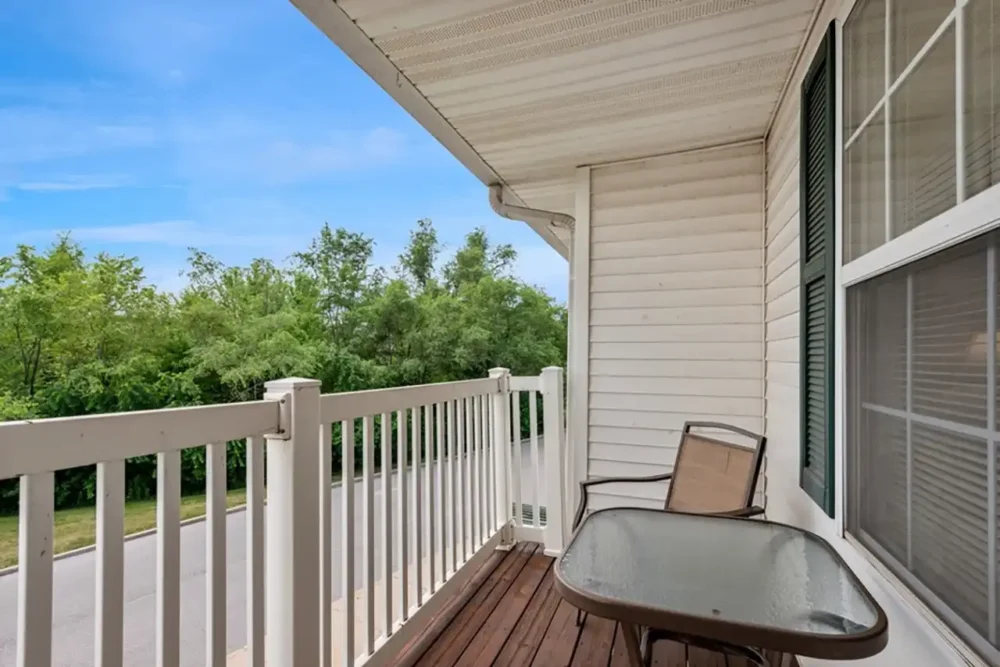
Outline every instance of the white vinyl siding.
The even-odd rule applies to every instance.
[[[671,470],[684,421],[719,420],[759,432],[763,430],[762,179],[762,144],[745,144],[593,168],[591,177],[589,377],[589,477],[652,475]],[[592,497],[593,509],[615,505],[663,505],[666,485],[619,485],[606,487]]]
[[[780,474],[782,486],[797,486],[800,444],[799,365],[800,348],[799,331],[800,281],[799,202],[799,109],[795,92],[793,104],[785,104],[779,112],[767,143],[765,255],[765,326],[766,358],[765,411],[769,466],[773,476]]]

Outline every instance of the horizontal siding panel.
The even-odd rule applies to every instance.
[[[776,383],[797,389],[799,385],[799,364],[795,362],[770,361],[766,363],[767,383]],[[798,411],[797,404],[794,410]]]
[[[624,506],[654,509],[662,509],[663,507],[668,487],[667,482],[659,485],[655,484],[636,485],[632,484],[611,484],[601,486],[599,491],[592,492],[589,499],[589,511],[594,511]]]
[[[769,362],[773,361],[797,363],[799,359],[799,352],[800,343],[798,338],[770,341],[766,343],[766,360]]]
[[[779,216],[775,220],[773,225],[768,228],[775,231],[773,237],[767,241],[766,261],[771,261],[792,243],[796,243],[798,239],[798,227],[797,223],[798,205],[798,199],[794,202],[789,202],[789,205],[778,212]]]
[[[737,149],[728,149],[723,157],[704,152],[672,156],[657,159],[643,160],[624,164],[595,168],[594,173],[597,179],[594,190],[594,196],[660,186],[669,183],[684,183],[695,182],[699,179],[709,179],[731,176],[735,174],[756,174],[760,168],[761,145],[750,145]],[[607,204],[602,200],[596,197],[593,204],[599,207]]]
[[[666,272],[709,271],[732,269],[752,269],[759,270],[761,254],[759,249],[731,251],[714,251],[671,256],[669,259],[662,257],[649,257],[606,259],[591,259],[591,276],[614,275],[630,275]]]
[[[591,252],[594,259],[605,259],[643,257],[669,258],[674,255],[748,249],[759,247],[761,237],[759,230],[750,232],[733,232],[708,235],[680,236],[667,239],[640,241],[608,242],[594,245]]]
[[[644,377],[701,378],[727,378],[760,379],[763,368],[761,361],[736,361],[662,360],[609,360],[593,359],[590,364],[592,375],[615,375]]]
[[[589,429],[591,442],[609,442],[621,444],[648,447],[659,447],[679,442],[682,426],[672,429],[645,429],[621,427],[608,427],[592,424]]]
[[[632,188],[610,192],[605,191],[603,184],[592,192],[593,207],[606,211],[628,209],[641,206],[656,205],[662,210],[662,201],[687,202],[749,194],[760,197],[762,179],[758,172],[735,176],[728,174],[705,174],[691,170],[686,180],[642,186],[638,184]],[[760,164],[752,168],[759,172]]]
[[[773,276],[773,279],[768,282],[766,296],[768,303],[778,298],[793,290],[797,290],[800,279],[800,273],[798,265],[796,264]]]
[[[750,304],[760,304],[762,300],[760,287],[734,287],[732,288],[702,289],[670,289],[636,290],[595,293],[591,295],[591,307],[595,309],[606,308],[678,307],[689,306],[736,306]]]
[[[600,359],[610,360],[627,359],[650,360],[684,360],[688,359],[707,360],[752,360],[760,358],[760,344],[723,342],[710,343],[682,343],[674,342],[660,343],[644,342],[642,343],[591,343],[591,358],[595,360]]]
[[[651,461],[641,462],[630,462],[598,459],[591,457],[589,464],[589,476],[597,478],[618,477],[642,477],[670,472],[672,465],[655,464]]]
[[[714,396],[666,396],[649,394],[631,395],[616,393],[599,393],[591,392],[590,403],[591,409],[635,411],[640,412],[652,412],[693,413],[720,412],[734,415],[751,417],[759,415],[761,411],[761,403],[759,398],[726,397]]]
[[[607,376],[590,374],[590,392],[608,394],[615,393],[627,395],[637,398],[644,393],[667,397],[705,396],[732,396],[751,397],[758,400],[763,396],[760,379],[720,378],[680,378]]]
[[[766,340],[771,341],[792,338],[797,340],[799,336],[799,321],[797,303],[796,299],[796,306],[793,312],[788,315],[774,319],[770,319],[767,323]]]
[[[721,411],[704,413],[682,413],[662,412],[656,413],[625,410],[606,410],[590,408],[590,426],[616,427],[653,430],[681,430],[686,421],[717,421],[727,423],[754,431],[760,431],[761,421],[759,416],[750,417],[729,415]]]
[[[691,289],[726,288],[731,287],[754,287],[758,289],[762,283],[762,273],[759,268],[748,269],[698,270],[656,272],[652,273],[592,276],[591,281],[591,293],[596,294],[603,292],[646,291],[677,287]]]
[[[632,324],[670,325],[675,324],[701,324],[705,325],[724,324],[748,324],[761,322],[761,306],[744,306],[697,307],[677,308],[619,308],[591,309],[591,323],[595,325]]]
[[[592,242],[598,243],[669,238],[674,236],[712,234],[729,232],[759,230],[761,223],[759,214],[750,214],[740,213],[710,217],[700,217],[685,219],[658,220],[650,222],[600,226],[592,229]]]
[[[767,264],[765,270],[765,282],[769,283],[782,273],[798,263],[800,252],[799,244],[796,236],[796,241],[789,244],[771,260]]]
[[[590,456],[591,460],[612,461],[669,466],[674,462],[680,437],[678,433],[676,440],[652,446],[597,442],[590,442]]]
[[[761,194],[753,193],[718,196],[707,199],[687,199],[669,202],[669,208],[662,203],[626,206],[604,209],[594,208],[591,222],[593,226],[616,225],[635,223],[654,222],[669,217],[673,219],[681,218],[712,217],[723,215],[740,214],[761,209]]]
[[[770,289],[768,293],[768,301],[765,313],[765,317],[767,322],[783,318],[798,313],[800,304],[800,295],[797,280],[791,289],[786,291],[773,290],[773,297]],[[798,271],[791,269],[785,272],[794,277],[798,277]]]
[[[617,343],[642,342],[661,342],[665,343],[682,342],[733,342],[750,342],[759,343],[761,339],[760,326],[756,324],[720,325],[709,327],[685,324],[676,325],[592,325],[590,338],[592,343],[612,342]]]

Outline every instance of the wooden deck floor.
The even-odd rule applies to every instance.
[[[485,666],[504,667],[629,667],[621,634],[615,622],[590,615],[582,629],[575,625],[576,610],[557,595],[552,586],[552,559],[543,555],[540,545],[522,542],[509,552],[497,552],[466,586],[462,594],[434,620],[420,637],[403,653],[395,664],[423,667]],[[658,667],[746,667],[745,661],[726,657],[719,654],[659,641],[655,646],[652,664]],[[781,656],[768,656],[774,666],[796,666],[795,660],[782,663]]]

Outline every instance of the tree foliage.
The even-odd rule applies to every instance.
[[[325,225],[304,251],[294,254],[285,266],[259,258],[244,266],[227,266],[207,253],[191,249],[186,273],[187,285],[179,294],[163,293],[147,283],[138,259],[101,254],[91,257],[67,235],[42,251],[24,244],[0,261],[0,421],[90,414],[260,399],[266,381],[289,375],[320,378],[325,393],[484,377],[490,367],[506,366],[516,374],[537,374],[544,366],[565,363],[566,315],[564,308],[538,288],[525,284],[511,273],[517,254],[511,246],[491,244],[485,230],[475,229],[447,262],[441,264],[442,248],[431,220],[419,220],[393,271],[373,263],[374,241],[364,235]],[[57,473],[57,507],[93,502],[95,487],[93,467]],[[155,494],[155,457],[140,457],[127,464],[128,495],[135,499]],[[204,484],[204,450],[199,447],[183,452],[183,489],[198,491]],[[245,477],[243,443],[230,443],[229,454],[230,484],[241,485]],[[0,512],[16,508],[16,485],[0,481]]]

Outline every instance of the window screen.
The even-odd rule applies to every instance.
[[[1000,664],[998,610],[997,467],[998,416],[997,367],[997,245],[999,238],[994,233],[850,288],[848,294],[849,530],[895,571],[994,664]]]

